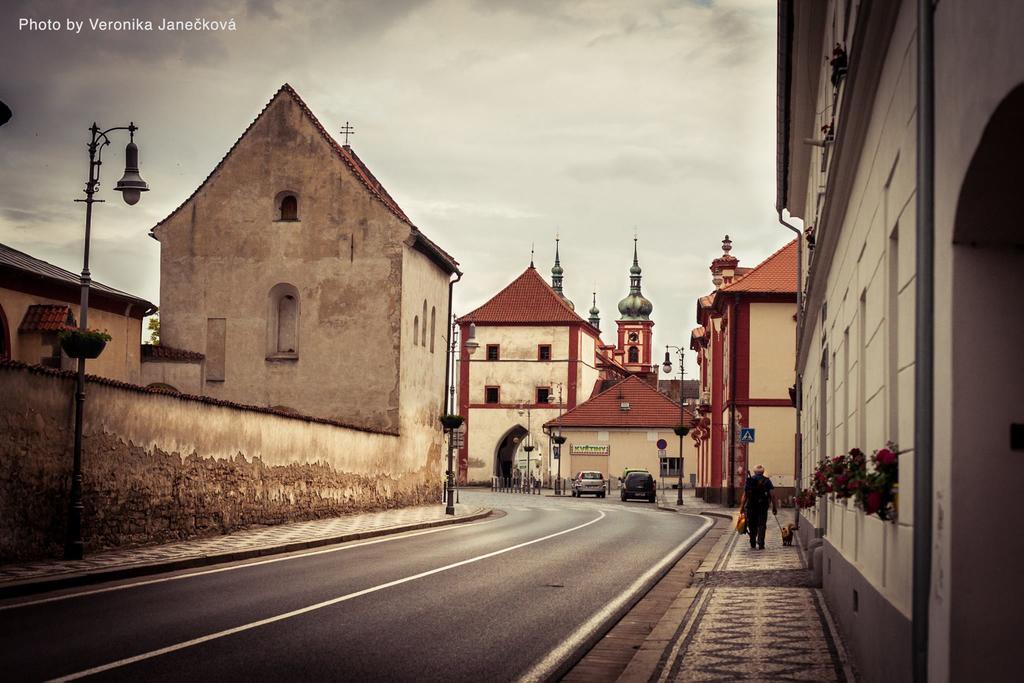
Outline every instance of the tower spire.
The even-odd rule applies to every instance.
[[[596,304],[596,290],[593,292],[592,307],[589,312],[590,316],[587,320],[595,330],[600,331],[600,318],[599,314],[600,312]]]
[[[531,254],[530,267],[531,269],[535,267],[534,262],[534,243],[531,242]]]
[[[649,320],[653,307],[650,301],[643,296],[641,289],[642,271],[638,259],[638,237],[634,234],[634,256],[633,263],[629,270],[630,276],[630,292],[623,300],[619,302],[618,309],[622,318],[626,320]]]
[[[551,284],[552,288],[567,305],[574,310],[574,303],[566,297],[563,291],[563,275],[564,271],[560,263],[560,256],[559,249],[560,237],[556,231],[556,249],[554,265],[551,270]]]

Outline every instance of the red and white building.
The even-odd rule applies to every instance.
[[[617,344],[602,343],[596,298],[587,320],[582,319],[562,290],[562,269],[557,253],[550,286],[531,264],[516,279],[475,310],[458,319],[462,343],[459,366],[459,413],[466,418],[464,440],[458,452],[458,475],[461,482],[489,482],[493,476],[505,477],[528,464],[533,475],[547,479],[555,464],[544,425],[628,376],[636,376],[656,387],[657,367],[652,364],[652,303],[641,294],[641,272],[634,243],[634,258],[630,273],[630,293],[618,304]],[[479,349],[471,356],[465,345],[472,324]],[[523,446],[534,445],[528,457]]]
[[[697,327],[691,333],[691,349],[696,350],[700,379],[700,416],[690,434],[697,445],[697,494],[708,501],[737,504],[748,469],[763,463],[783,499],[791,495],[794,487],[796,417],[789,393],[794,378],[796,313],[796,241],[790,242],[753,268],[740,268],[738,259],[731,254],[732,244],[727,235],[723,242],[723,254],[712,262],[711,269],[715,290],[697,301]],[[741,430],[753,428],[754,442],[741,441]]]

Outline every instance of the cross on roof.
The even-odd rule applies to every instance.
[[[348,147],[348,139],[350,134],[354,134],[354,128],[350,124],[350,122],[346,121],[344,126],[341,128],[340,133],[344,135],[344,144]]]

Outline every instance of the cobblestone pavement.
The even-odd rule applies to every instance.
[[[701,570],[705,578],[699,584],[696,596],[651,679],[661,681],[853,681],[853,674],[846,662],[845,649],[835,633],[822,595],[813,585],[810,571],[805,567],[798,547],[783,547],[778,529],[769,529],[765,550],[749,549],[746,537],[729,530],[722,540],[722,553],[716,557],[714,551]]]
[[[376,512],[347,515],[332,518],[249,529],[230,534],[165,544],[101,552],[78,561],[50,560],[0,565],[0,586],[30,580],[96,572],[263,549],[270,549],[304,543],[312,543],[346,536],[393,530],[397,532],[404,528],[439,522],[446,518],[443,503]],[[456,518],[474,515],[485,510],[478,506],[456,505]]]

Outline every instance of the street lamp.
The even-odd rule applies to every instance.
[[[448,433],[448,445],[446,483],[446,505],[445,514],[450,515],[455,515],[454,491],[455,487],[454,456],[454,448],[455,432],[463,424],[465,417],[455,413],[455,354],[458,347],[458,331],[455,314],[452,312],[449,338],[451,374],[449,384],[449,405],[445,415],[441,419],[442,424]],[[465,344],[467,351],[471,356],[479,346],[475,338],[475,325],[471,324]]]
[[[685,371],[684,362],[684,349],[676,346],[667,345],[662,369],[667,374],[672,373],[672,364],[670,350],[675,350],[679,357],[680,385],[680,423],[673,431],[679,436],[679,453],[677,499],[677,505],[681,506],[684,504],[683,497],[683,468],[684,438],[688,433],[689,429],[685,423],[684,382]]]
[[[558,383],[558,392],[559,414],[556,423],[558,433],[551,438],[554,442],[558,460],[557,477],[556,495],[562,495],[561,462],[562,455],[561,450],[567,439],[561,433],[561,426],[560,422],[562,414],[562,384]]]
[[[532,484],[530,480],[531,474],[531,463],[530,456],[534,448],[532,441],[531,409],[528,403],[519,403],[517,411],[521,417],[525,412],[528,422],[527,444],[522,448],[527,454],[527,463],[526,474],[524,478],[524,483],[526,483],[528,493],[532,493]]]
[[[132,122],[126,127],[114,127],[101,131],[95,121],[89,130],[91,135],[88,147],[89,157],[89,175],[84,191],[87,198],[74,201],[86,203],[86,209],[83,268],[80,279],[81,292],[79,318],[79,330],[84,334],[87,330],[89,295],[91,280],[89,265],[92,213],[92,203],[105,201],[94,197],[98,189],[103,147],[112,144],[107,134],[126,129],[131,137],[125,151],[126,164],[123,177],[117,182],[114,189],[122,193],[123,200],[129,205],[134,205],[140,200],[141,193],[149,190],[147,183],[139,176],[138,159],[138,148],[134,142],[134,132],[139,129]],[[85,355],[80,353],[77,357],[77,371],[75,401],[75,417],[72,480],[64,556],[68,560],[82,559],[85,550],[81,532],[83,511],[82,486],[82,451],[85,391]]]

